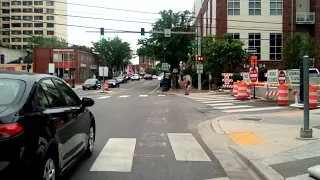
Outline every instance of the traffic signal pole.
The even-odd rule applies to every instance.
[[[200,92],[202,83],[201,80],[201,74],[202,73],[198,72],[198,89]],[[199,35],[198,40],[198,55],[201,56],[201,38]],[[199,61],[196,63],[200,64],[203,63]]]

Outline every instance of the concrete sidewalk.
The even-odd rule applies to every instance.
[[[234,143],[235,146],[230,148],[245,159],[241,159],[245,161],[259,162],[259,173],[268,174],[269,172],[274,170],[282,176],[280,179],[288,178],[288,180],[301,179],[301,180],[314,179],[309,177],[307,169],[316,165],[320,165],[320,139],[306,140],[299,140],[300,129],[303,124],[303,111],[290,111],[286,112],[255,115],[235,115],[225,116],[212,120],[212,128],[219,134],[227,134]],[[320,109],[310,111],[310,124],[312,127],[314,137],[320,138]],[[274,177],[272,179],[276,180]]]

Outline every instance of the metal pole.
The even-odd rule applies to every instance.
[[[253,84],[253,98],[256,99],[256,90],[255,81]],[[255,68],[255,65],[252,67]],[[257,75],[258,77],[258,74]]]
[[[198,55],[201,56],[201,36],[199,36],[198,39]],[[199,71],[198,76],[198,90],[201,90],[201,74]],[[201,64],[199,61],[198,64]]]
[[[105,68],[104,66],[105,62],[104,64],[104,58],[103,60],[103,64],[102,62],[103,68],[102,67],[103,74],[102,72],[103,76],[103,93],[105,93],[105,76],[104,72]]]
[[[302,129],[301,127],[300,133],[300,137],[303,138],[312,138],[312,129],[310,129],[309,118],[309,59],[311,59],[307,55],[303,57],[303,74],[304,72],[303,78],[304,82],[303,86],[304,94],[304,125]]]

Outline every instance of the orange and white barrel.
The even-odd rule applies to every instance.
[[[109,86],[108,81],[105,81],[104,86],[104,88],[107,92],[108,88],[108,84]]]
[[[288,105],[289,103],[289,86],[285,85],[279,85],[278,88],[278,93],[277,104],[280,105]]]
[[[238,94],[238,83],[240,82],[234,82],[233,85],[232,96],[237,96]]]
[[[317,88],[314,86],[309,86],[309,109],[316,109],[318,108],[318,104],[317,99],[318,99],[317,92]]]
[[[243,82],[239,82],[238,85],[238,92],[237,99],[240,100],[246,100],[247,98],[247,84]]]

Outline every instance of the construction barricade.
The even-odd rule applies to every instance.
[[[105,81],[104,86],[104,88],[107,92],[108,90],[108,85],[109,87],[108,81]]]
[[[314,86],[309,86],[309,108],[312,109],[316,109],[318,108],[318,104],[317,99],[318,99],[317,92],[317,88]]]
[[[239,82],[238,85],[238,90],[237,99],[240,100],[247,100],[247,84],[243,82]]]
[[[287,85],[279,85],[278,88],[278,93],[277,104],[280,105],[289,105],[289,86]]]

